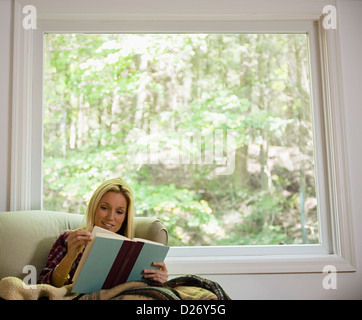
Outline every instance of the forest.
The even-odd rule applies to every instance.
[[[107,178],[120,177],[129,183],[134,193],[136,216],[157,216],[168,228],[170,246],[261,245],[269,245],[319,243],[317,192],[316,187],[308,36],[304,34],[46,34],[44,38],[44,124],[43,209],[84,214],[87,203],[96,187]]]

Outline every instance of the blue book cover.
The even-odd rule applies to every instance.
[[[158,246],[155,251],[155,245],[145,242],[139,255],[128,277],[127,282],[134,281],[138,281],[142,280],[143,274],[143,269],[154,269],[157,268],[151,264],[154,262],[163,262],[170,248],[166,246]]]
[[[150,241],[142,239],[136,239],[132,240],[114,233],[98,227],[94,227],[92,234],[92,241],[87,245],[73,278],[73,284],[72,293],[90,293],[102,289],[107,289],[122,283],[132,281],[143,281],[143,269],[158,268],[152,265],[153,262],[163,262],[169,250],[170,247]]]

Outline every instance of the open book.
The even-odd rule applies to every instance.
[[[159,268],[151,264],[154,262],[163,262],[169,250],[169,247],[156,242],[143,239],[130,239],[99,227],[95,226],[92,232],[91,240],[86,247],[73,278],[73,287],[72,292],[81,293],[88,293],[102,289],[108,289],[120,284],[131,281],[138,281],[142,280],[144,269],[152,269]]]

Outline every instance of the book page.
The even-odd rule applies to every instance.
[[[133,241],[138,241],[146,243],[148,243],[156,245],[164,246],[164,244],[157,242],[146,239],[138,238],[133,238]]]
[[[109,238],[125,240],[132,241],[132,240],[126,237],[113,232],[102,228],[97,226],[94,226],[91,237],[100,236]]]
[[[163,244],[153,241],[146,239],[140,238],[136,238],[130,239],[126,237],[113,232],[102,228],[97,226],[96,225],[93,229],[92,236],[99,236],[108,238],[125,240],[132,241],[138,241],[152,244],[164,246]]]
[[[72,281],[75,283],[82,268],[86,260],[86,259],[90,252],[95,240],[95,237],[91,238],[91,240],[86,246],[80,261],[73,277]]]

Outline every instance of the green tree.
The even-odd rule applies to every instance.
[[[84,213],[86,204],[97,185],[109,177],[120,176],[128,180],[134,190],[138,215],[157,216],[163,220],[170,232],[170,245],[213,245],[313,243],[318,242],[318,226],[314,172],[312,121],[310,102],[308,50],[307,35],[301,34],[108,34],[47,34],[45,38],[44,111],[44,209]],[[181,132],[200,133],[200,137],[194,136],[189,140],[193,143],[199,138],[201,152],[211,152],[205,133],[221,129],[236,131],[235,169],[232,175],[217,175],[218,162],[203,164],[166,163],[150,164],[150,149],[157,142],[166,155],[184,153],[180,141]],[[132,147],[146,156],[143,165],[129,157]],[[154,136],[150,129],[152,123],[157,123],[160,136]],[[142,139],[132,140],[130,133],[143,133]],[[196,150],[190,150],[191,160]]]

